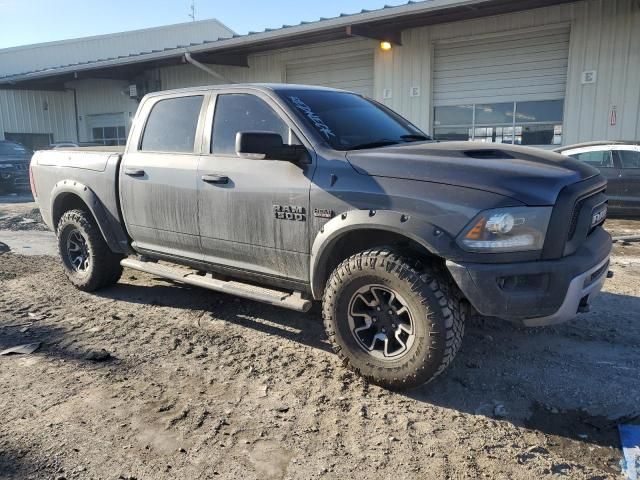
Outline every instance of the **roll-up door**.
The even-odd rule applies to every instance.
[[[548,146],[562,144],[563,116],[568,63],[570,31],[568,27],[523,32],[480,39],[449,42],[436,44],[434,51],[433,78],[433,135],[440,140],[473,140],[497,143]]]
[[[497,37],[488,39],[438,45],[435,50],[433,91],[434,105],[458,105],[468,103],[481,103],[507,101],[544,100],[564,98],[566,85],[570,36],[568,27],[557,30],[549,30]]]
[[[374,58],[372,53],[334,58],[326,58],[286,65],[286,83],[324,86],[352,91],[372,97],[374,82]]]

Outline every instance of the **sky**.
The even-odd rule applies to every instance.
[[[191,0],[0,0],[0,48],[146,28],[189,21]],[[386,4],[397,5],[407,2],[387,0],[195,0],[195,12],[196,20],[216,18],[239,34],[278,27],[284,24],[298,24],[301,20],[310,21],[323,17],[331,17],[343,13],[354,13],[364,9],[378,9]]]

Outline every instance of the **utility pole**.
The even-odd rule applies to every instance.
[[[192,20],[194,22],[196,21],[195,6],[195,0],[192,0],[191,3],[190,10],[190,14],[188,15]]]

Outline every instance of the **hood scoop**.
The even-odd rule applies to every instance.
[[[463,152],[467,157],[479,159],[514,159],[515,157],[507,152],[503,150],[495,149],[482,149],[478,150],[468,150]]]

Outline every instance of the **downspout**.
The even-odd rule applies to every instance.
[[[185,52],[184,57],[186,62],[190,64],[212,76],[226,83],[235,83],[217,72],[209,67],[203,64],[192,58],[191,54],[189,52]]]
[[[69,92],[69,91],[73,93],[74,111],[75,126],[76,136],[76,142],[80,142],[79,128],[78,107],[77,96],[77,92],[76,88],[71,88],[65,87],[65,91]]]
[[[73,88],[74,106],[75,127],[76,129],[76,140],[79,144],[80,141],[79,128],[78,107],[77,96],[77,92],[76,88]]]

